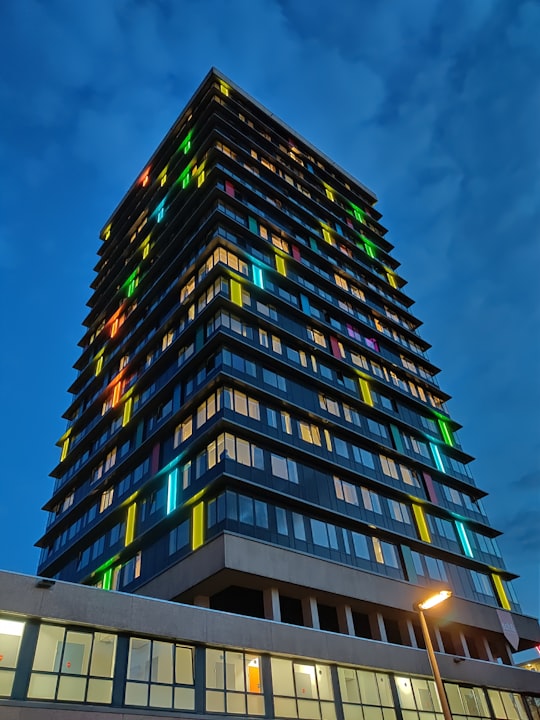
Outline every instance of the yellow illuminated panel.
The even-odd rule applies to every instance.
[[[238,281],[231,279],[230,283],[231,299],[234,303],[241,307],[243,303],[242,302],[242,286]]]
[[[197,183],[197,187],[200,187],[203,183],[205,179],[205,171],[203,170],[199,172]]]
[[[130,422],[131,416],[133,401],[132,397],[129,397],[126,401],[124,405],[122,423],[123,426],[125,426]]]
[[[284,258],[280,256],[276,256],[275,261],[276,259],[276,268],[279,274],[286,276],[286,271],[285,262]]]
[[[112,406],[115,407],[118,403],[120,398],[121,388],[121,383],[117,382],[113,389]]]
[[[135,532],[136,510],[136,504],[137,503],[133,502],[128,509],[126,525],[125,546],[127,546],[132,543],[134,538]]]
[[[426,542],[431,543],[431,539],[430,535],[425,518],[424,513],[421,507],[413,503],[412,507],[415,518],[419,533],[421,539]]]
[[[201,546],[204,542],[204,502],[200,502],[192,508],[192,549],[194,550]]]
[[[361,378],[359,380],[360,389],[363,401],[370,406],[374,405],[372,397],[370,388],[368,383],[365,379]]]
[[[326,242],[330,244],[332,244],[332,237],[330,233],[327,229],[323,227],[322,229],[323,237]]]
[[[108,225],[104,232],[104,240],[108,240],[110,236],[111,232],[111,225]]]
[[[228,96],[229,96],[229,90],[226,84],[222,82],[220,82],[220,89],[223,95]]]
[[[61,455],[60,462],[64,461],[67,456],[69,448],[70,438],[68,437],[63,441]]]
[[[393,274],[388,272],[387,275],[388,281],[390,285],[394,288],[398,288],[397,283],[395,277]]]
[[[104,356],[102,355],[97,359],[96,364],[95,375],[98,376],[103,368]]]
[[[500,576],[496,574],[492,574],[492,578],[495,586],[496,591],[500,601],[502,607],[506,610],[512,610],[507,596],[501,580]]]

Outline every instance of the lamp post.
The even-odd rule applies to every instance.
[[[452,720],[452,717],[445,689],[441,677],[438,665],[429,633],[424,611],[433,607],[448,599],[453,593],[449,590],[443,590],[438,593],[415,605],[414,609],[418,612],[422,631],[425,644],[441,707],[443,712],[444,720]]]

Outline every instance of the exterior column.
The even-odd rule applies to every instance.
[[[465,637],[463,633],[459,631],[459,639],[462,649],[462,653],[464,657],[469,658],[471,657],[467,642]]]
[[[373,633],[374,639],[379,639],[384,642],[388,642],[385,625],[383,615],[380,613],[375,613],[374,615],[370,614],[370,625],[373,621],[372,627],[374,628],[375,632]]]
[[[482,636],[482,640],[484,648],[487,658],[488,661],[493,662],[495,661],[492,653],[491,648],[487,639],[485,636]]]
[[[444,643],[443,643],[439,628],[437,625],[433,626],[433,634],[435,638],[437,646],[438,646],[436,651],[440,652],[441,653],[445,653]]]
[[[263,589],[263,595],[264,613],[265,619],[281,622],[281,613],[280,606],[279,593],[278,588],[272,587]]]
[[[418,648],[416,637],[414,630],[413,624],[411,619],[407,619],[405,622],[406,626],[406,632],[410,642],[411,647]]]
[[[349,605],[346,604],[337,606],[338,623],[339,625],[339,630],[341,633],[353,636],[355,635],[355,631],[351,607]]]
[[[304,624],[306,627],[310,627],[316,629],[320,629],[319,617],[318,612],[317,602],[315,597],[310,596],[302,598],[302,608]]]

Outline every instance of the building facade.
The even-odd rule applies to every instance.
[[[340,643],[357,648],[354,664],[378,672],[388,668],[412,675],[423,672],[423,642],[413,605],[432,591],[449,586],[454,598],[430,616],[434,645],[445,659],[446,679],[456,679],[459,658],[489,687],[485,666],[510,691],[522,671],[512,667],[511,651],[531,647],[540,640],[538,622],[522,614],[492,528],[480,502],[485,493],[475,485],[457,435],[458,423],[451,418],[422,336],[372,193],[223,76],[212,69],[105,226],[72,394],[52,498],[44,507],[49,513],[38,572],[45,578],[94,586],[92,597],[105,597],[98,589],[144,595],[206,609],[207,617],[220,610],[237,627],[280,627],[295,637],[318,637],[311,653],[293,644],[225,643],[231,647],[325,659],[324,643],[332,643],[332,662],[352,663],[352,655],[339,656]],[[273,710],[280,717],[324,717],[321,695],[318,713]],[[340,682],[338,667],[332,671],[335,693]],[[265,659],[268,689],[273,669]],[[270,712],[269,700],[252,706]]]

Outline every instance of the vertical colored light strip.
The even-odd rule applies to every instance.
[[[286,269],[285,262],[284,258],[278,255],[277,254],[275,260],[276,264],[276,268],[279,274],[286,276]]]
[[[365,223],[365,214],[363,210],[357,206],[355,204],[351,203],[352,210],[355,218],[359,221],[363,223]]]
[[[195,550],[204,544],[204,502],[200,502],[192,508],[192,549]]]
[[[333,190],[330,186],[325,183],[324,185],[325,189],[326,196],[332,201],[335,201],[335,195]]]
[[[325,227],[322,228],[323,238],[327,243],[332,244],[332,237],[330,233]]]
[[[220,82],[220,90],[223,95],[228,96],[229,96],[229,91],[228,87],[224,82]]]
[[[259,267],[254,265],[253,268],[253,278],[254,284],[258,287],[262,289],[264,289],[264,285],[263,274],[262,269]]]
[[[119,380],[115,385],[113,390],[112,405],[114,408],[118,403],[120,398],[121,388],[121,383]]]
[[[178,475],[178,469],[174,469],[168,476],[167,497],[167,514],[170,514],[176,507],[177,497]]]
[[[136,502],[134,502],[128,507],[126,526],[125,543],[125,547],[132,543],[135,535],[136,506]]]
[[[129,397],[125,402],[123,410],[122,425],[124,428],[128,424],[131,418],[132,409],[133,403],[133,398]]]
[[[63,442],[62,447],[60,461],[61,462],[65,460],[67,456],[69,448],[70,439],[68,436]]]
[[[421,540],[428,543],[431,543],[431,539],[428,527],[426,521],[424,513],[421,507],[413,503],[412,506],[413,511]]]
[[[368,382],[364,379],[360,377],[359,384],[361,393],[363,401],[369,406],[373,406],[374,404],[370,388]]]
[[[108,225],[104,232],[104,236],[103,236],[105,241],[109,239],[111,234],[111,225]]]
[[[112,567],[111,567],[104,572],[102,582],[102,588],[105,590],[111,590],[112,584]]]
[[[473,558],[474,556],[472,550],[467,533],[465,527],[463,523],[459,521],[455,521],[456,526],[457,530],[464,552],[468,557]]]
[[[180,145],[179,148],[181,150],[186,154],[190,151],[192,143],[191,142],[193,133],[193,129],[191,129],[186,135],[186,136]]]
[[[372,244],[368,242],[365,242],[364,245],[365,251],[368,256],[373,259],[376,259],[376,255],[375,250]]]
[[[232,302],[241,307],[243,306],[242,297],[242,289],[241,285],[238,281],[231,279],[230,284],[231,298]]]
[[[100,373],[103,367],[104,358],[103,354],[97,358],[95,372],[95,376],[97,377]]]
[[[507,610],[511,610],[511,606],[501,580],[500,576],[496,574],[492,574],[492,579],[501,605],[503,609]]]
[[[436,466],[439,471],[446,473],[446,472],[440,453],[439,449],[437,445],[433,443],[429,443]]]
[[[387,278],[389,283],[393,288],[397,289],[398,286],[394,274],[387,272]]]
[[[438,417],[438,422],[442,437],[447,444],[451,446],[454,446],[453,436],[448,426],[446,421]]]

